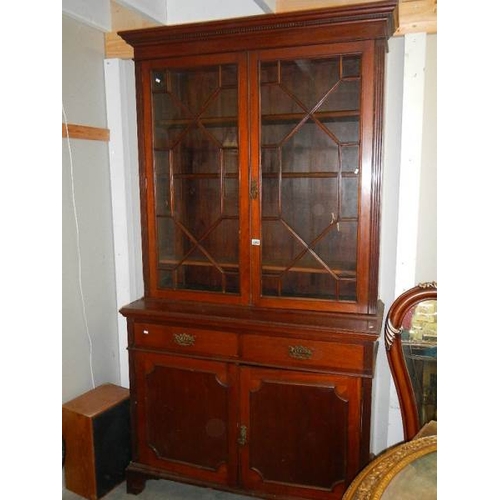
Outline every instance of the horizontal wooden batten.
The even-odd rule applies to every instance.
[[[400,25],[393,36],[401,36],[410,33],[416,33],[421,32],[429,34],[433,34],[437,33],[437,0],[402,0],[399,5],[400,15]]]
[[[132,47],[128,44],[115,32],[105,33],[105,50],[106,58],[131,59],[134,57],[134,51]]]
[[[133,48],[124,41],[116,32],[120,30],[133,29],[139,29],[159,25],[159,23],[146,18],[139,13],[116,2],[111,0],[110,4],[111,8],[112,28],[112,32],[105,34],[105,54],[106,58],[132,59],[134,55]]]
[[[106,142],[110,140],[110,133],[109,129],[94,127],[87,126],[74,124],[68,124],[62,123],[62,137],[65,138],[67,137],[75,139],[106,141]]]

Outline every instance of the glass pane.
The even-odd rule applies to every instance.
[[[208,67],[210,68],[181,69],[169,70],[167,73],[167,88],[173,100],[191,114],[200,114],[212,101],[221,87],[219,67]]]
[[[343,172],[352,172],[358,175],[360,167],[359,150],[359,146],[355,145],[347,146],[341,146],[341,163]]]
[[[283,143],[281,148],[282,154],[283,172],[291,171],[300,172],[337,172],[339,168],[339,148],[335,138],[318,124],[313,122],[308,122],[301,127],[287,140]]]
[[[283,276],[282,283],[282,287],[281,296],[316,298],[330,300],[336,299],[336,280],[329,274],[318,274],[299,272],[288,272]]]
[[[299,235],[308,245],[312,245],[316,238],[325,231],[329,231],[332,225],[338,218],[337,181],[335,177],[305,177],[285,177],[282,181],[281,195],[282,199],[281,218],[290,230]]]
[[[352,110],[354,111],[359,110],[360,104],[360,82],[359,78],[354,80],[344,81],[340,81],[338,85],[330,92],[320,107],[320,111],[331,111]]]
[[[403,321],[401,336],[403,351],[408,372],[414,391],[421,426],[432,420],[437,420],[437,300],[426,300],[417,304],[414,309],[408,312]]]
[[[172,147],[172,158],[174,174],[205,174],[209,173],[218,174],[220,170],[220,158],[221,150],[216,141],[213,137],[200,128],[191,127],[179,142]]]
[[[277,83],[278,79],[278,63],[274,61],[270,63],[261,63],[261,70],[260,79],[262,84],[269,83]]]
[[[360,55],[312,59],[269,61],[260,65],[261,124],[262,228],[262,294],[269,296],[290,296],[355,301],[357,297],[357,256],[360,153],[360,104],[361,100]]]
[[[360,75],[361,60],[359,56],[342,56],[342,77],[359,77]]]
[[[335,140],[342,145],[357,146],[359,143],[359,137],[360,133],[359,120],[358,118],[345,118],[325,123],[324,125]]]
[[[170,215],[171,208],[170,191],[169,162],[169,154],[162,151],[155,151],[154,156],[154,166],[156,173],[155,191],[156,211],[157,215]]]
[[[262,147],[261,152],[261,168],[262,174],[274,173],[278,173],[279,171],[281,159],[281,152],[280,148],[266,147]]]
[[[289,92],[297,103],[301,103],[308,111],[318,105],[336,86],[339,82],[339,58],[331,59],[319,59],[288,61],[282,61],[280,67],[280,75],[281,85],[285,91]]]
[[[351,301],[357,300],[356,299],[357,294],[356,289],[356,280],[352,279],[350,280],[344,279],[346,280],[338,280],[338,291],[340,300]]]
[[[272,146],[279,148],[283,142],[287,140],[290,137],[297,125],[297,123],[291,122],[281,123],[277,122],[271,122],[267,123],[263,120],[261,130],[261,142],[262,146]]]
[[[201,115],[204,119],[213,118],[218,123],[217,119],[221,117],[230,117],[236,120],[237,108],[237,87],[233,88],[221,88],[216,95],[213,95],[209,101],[208,105]]]
[[[222,150],[223,164],[223,168],[227,174],[233,173],[237,173],[239,170],[239,154],[237,148],[228,148]]]
[[[226,293],[240,293],[239,260],[239,148],[237,74],[237,65],[224,65],[201,68],[152,70],[152,96],[155,191],[156,228],[158,280],[159,288],[216,291]]]
[[[342,188],[341,211],[340,209],[341,218],[348,219],[356,219],[358,212],[358,180],[357,176],[350,177],[346,176],[342,176]]]

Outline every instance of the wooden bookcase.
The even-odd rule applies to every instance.
[[[276,498],[339,499],[350,481],[368,461],[372,379],[383,306],[378,300],[379,210],[381,173],[384,60],[387,42],[397,26],[397,2],[392,0],[363,5],[130,31],[119,33],[133,48],[136,67],[145,297],[120,309],[128,319],[132,413],[133,459],[128,469],[128,490],[139,494],[148,478],[166,478]]]

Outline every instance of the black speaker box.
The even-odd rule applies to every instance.
[[[83,497],[93,500],[99,499],[125,479],[125,470],[130,461],[131,454],[130,437],[130,402],[128,389],[111,384],[104,384],[64,404],[62,410],[65,482],[67,489]]]

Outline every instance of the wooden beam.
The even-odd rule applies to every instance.
[[[133,48],[125,42],[122,38],[117,35],[117,32],[122,30],[137,29],[160,25],[158,23],[142,17],[136,12],[123,6],[117,2],[111,1],[112,31],[105,34],[105,58],[112,58],[129,59],[133,58]]]
[[[100,128],[81,125],[72,124],[68,124],[62,123],[62,137],[65,138],[69,136],[69,138],[92,140],[105,141],[109,141],[110,135],[109,129]]]
[[[437,0],[400,0],[399,11],[400,20],[399,27],[395,32],[395,36],[399,36],[411,33],[417,33],[422,32],[430,34],[437,33]]]
[[[125,42],[116,32],[105,33],[105,57],[109,59],[111,58],[126,59],[132,59],[134,55],[134,51],[132,47]]]
[[[437,0],[400,0],[399,5],[399,26],[393,36],[400,36],[409,33],[423,32],[428,33],[437,33]],[[341,6],[346,6],[364,3],[368,0],[276,0],[276,13],[297,10]]]

